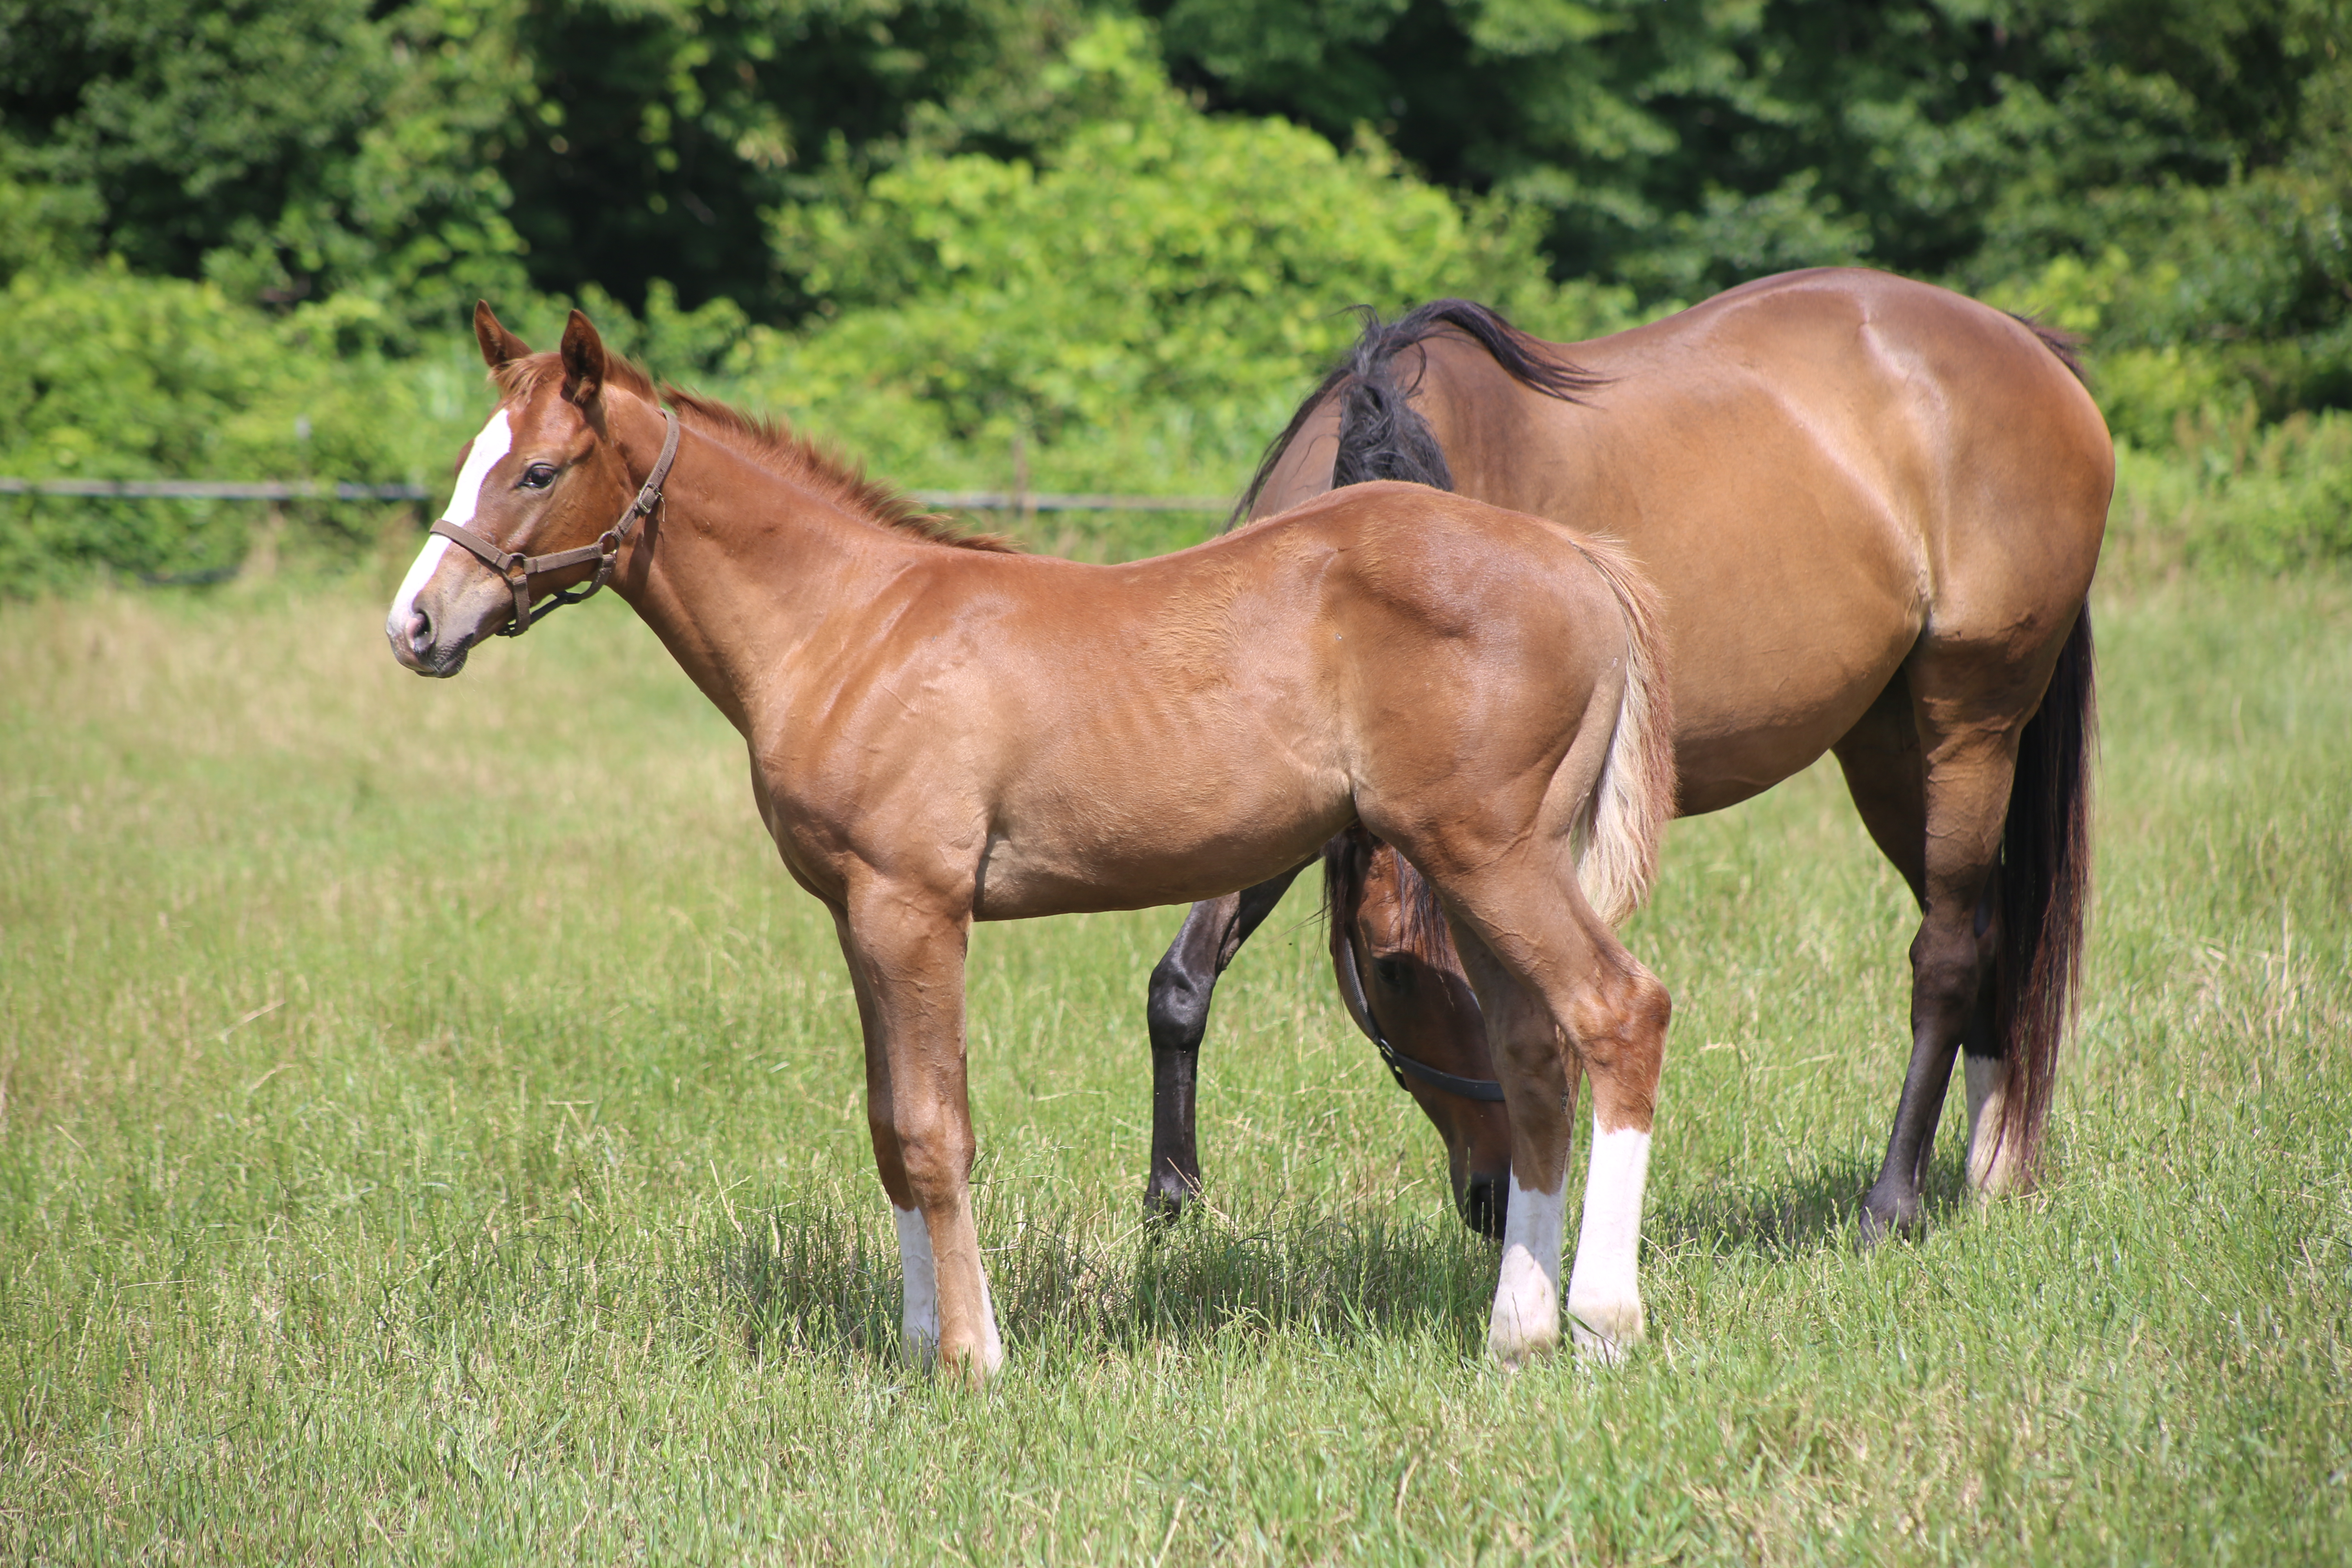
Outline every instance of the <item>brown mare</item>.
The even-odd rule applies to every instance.
[[[1295,870],[1337,831],[1361,822],[1433,883],[1481,1005],[1509,1108],[1517,1197],[1491,1321],[1490,1344],[1509,1363],[1557,1342],[1570,1084],[1585,1075],[1613,1156],[1597,1163],[1569,1299],[1579,1342],[1608,1354],[1641,1331],[1634,1232],[1668,999],[1611,931],[1647,887],[1674,784],[1646,589],[1612,552],[1550,522],[1411,484],[1365,486],[1310,501],[1293,515],[1160,560],[1109,568],[1010,553],[993,541],[955,538],[796,438],[672,389],[673,414],[575,311],[556,353],[533,354],[482,306],[476,331],[503,400],[465,456],[449,510],[393,603],[385,628],[398,660],[424,675],[454,676],[483,637],[527,626],[542,595],[612,584],[747,741],[756,805],[792,877],[832,910],[859,1003],[872,1142],[901,1237],[906,1347],[985,1377],[1003,1359],[967,1190],[974,1147],[966,1089],[962,972],[971,921],[1183,902]]]
[[[1956,1050],[1966,1051],[1970,1184],[1988,1196],[2032,1177],[2077,972],[2087,870],[2085,762],[2093,712],[2092,641],[2086,602],[2113,481],[2111,441],[2062,345],[2003,314],[1938,289],[1869,271],[1818,270],[1759,280],[1654,324],[1565,347],[1526,337],[1478,305],[1447,300],[1368,331],[1271,447],[1249,495],[1254,518],[1281,511],[1339,483],[1413,478],[1618,542],[1662,591],[1682,816],[1728,807],[1833,752],[1868,831],[1918,900],[1909,1062],[1882,1172],[1863,1202],[1864,1239],[1913,1223]],[[1351,1011],[1444,1135],[1464,1219],[1496,1234],[1510,1143],[1487,1064],[1474,997],[1412,872],[1359,832],[1330,847],[1333,957]],[[1149,1011],[1156,1076],[1150,1207],[1172,1210],[1199,1182],[1192,1102],[1195,1066],[1215,978],[1288,884],[1287,877],[1196,907],[1152,978]]]

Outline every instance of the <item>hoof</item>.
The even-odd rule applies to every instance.
[[[1195,1195],[1194,1185],[1173,1174],[1155,1178],[1149,1184],[1143,1200],[1143,1215],[1147,1222],[1158,1225],[1171,1224],[1181,1216]]]
[[[1490,1352],[1505,1373],[1516,1374],[1532,1363],[1549,1355],[1558,1349],[1558,1336],[1544,1337],[1507,1333],[1497,1329],[1491,1329],[1488,1343]]]
[[[1999,1138],[1997,1131],[1990,1134],[1980,1132],[1978,1139],[1972,1141],[1967,1154],[1966,1175],[1973,1197],[1979,1202],[1990,1202],[2023,1189],[2022,1164],[2012,1141]]]
[[[935,1364],[935,1372],[953,1382],[973,1391],[982,1390],[1002,1373],[1003,1362],[1001,1347],[992,1346],[977,1348],[967,1346],[941,1353]]]
[[[1891,1238],[1911,1237],[1920,1228],[1920,1206],[1916,1197],[1885,1198],[1874,1194],[1864,1199],[1859,1218],[1858,1249],[1867,1253]]]
[[[1580,1304],[1571,1300],[1569,1308],[1571,1341],[1580,1362],[1595,1365],[1615,1365],[1622,1363],[1628,1351],[1644,1337],[1644,1315],[1638,1299],[1632,1301]]]

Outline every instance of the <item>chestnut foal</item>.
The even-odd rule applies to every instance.
[[[1571,1074],[1591,1079],[1599,1129],[1569,1306],[1578,1343],[1611,1355],[1642,1331],[1635,1258],[1652,1111],[1669,1009],[1664,989],[1616,942],[1612,926],[1645,892],[1674,793],[1671,738],[1649,591],[1615,552],[1553,523],[1413,484],[1358,486],[1180,554],[1114,568],[1018,555],[992,541],[957,538],[799,439],[675,390],[673,414],[575,311],[556,353],[533,354],[482,306],[475,328],[503,400],[466,456],[451,506],[393,604],[385,629],[399,661],[424,675],[454,676],[477,641],[611,583],[748,742],[755,802],[791,875],[832,910],[860,1006],[873,1147],[901,1237],[906,1348],[984,1379],[1003,1357],[967,1193],[974,1146],[966,1089],[962,974],[970,922],[1196,900],[1294,869],[1357,823],[1399,850],[1435,889],[1479,1005],[1509,1115],[1513,1194],[1489,1337],[1510,1365],[1557,1343]]]

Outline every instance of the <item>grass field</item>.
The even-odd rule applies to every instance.
[[[1979,1212],[1960,1201],[1957,1106],[1947,1112],[1928,1234],[1860,1258],[1852,1229],[1902,1074],[1907,900],[1821,768],[1738,811],[1675,827],[1660,894],[1629,937],[1676,995],[1645,1235],[1650,1342],[1601,1374],[1564,1359],[1506,1379],[1482,1352],[1495,1253],[1452,1219],[1436,1140],[1343,1022],[1305,892],[1276,916],[1221,992],[1203,1076],[1208,1202],[1171,1236],[1138,1225],[1149,1088],[1140,990],[1178,910],[982,929],[971,972],[979,1214],[1009,1341],[1010,1375],[978,1397],[907,1372],[894,1358],[898,1263],[864,1133],[855,1015],[827,921],[780,872],[753,820],[739,746],[631,617],[610,602],[480,654],[458,681],[427,684],[394,668],[378,630],[389,583],[0,605],[0,1552],[12,1562],[846,1562],[1753,1561],[2346,1562],[2352,1546],[2352,581],[2150,583],[2099,603],[2105,730],[2098,894],[2084,1025],[2055,1110],[2054,1180],[2041,1195]]]

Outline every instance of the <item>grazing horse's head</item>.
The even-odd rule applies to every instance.
[[[1325,852],[1332,953],[1342,996],[1360,1028],[1378,1046],[1402,1086],[1411,1092],[1447,1144],[1450,1182],[1464,1223],[1489,1237],[1501,1236],[1509,1187],[1510,1131],[1488,1052],[1483,1016],[1446,930],[1433,890],[1393,849],[1357,827],[1332,840]]]
[[[465,450],[444,521],[475,542],[435,532],[403,581],[387,617],[386,633],[398,661],[420,674],[445,678],[458,673],[473,644],[500,630],[518,631],[530,621],[523,607],[539,595],[595,580],[611,572],[613,553],[593,548],[614,526],[636,486],[608,434],[604,387],[612,365],[594,327],[576,310],[571,314],[558,354],[538,355],[498,321],[486,302],[477,306],[474,328],[485,359],[504,395],[499,406]],[[503,570],[483,557],[509,554]],[[581,558],[549,563],[546,558],[568,553]]]

